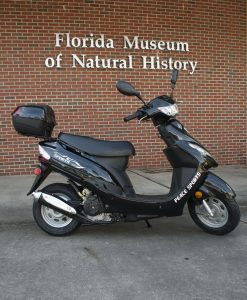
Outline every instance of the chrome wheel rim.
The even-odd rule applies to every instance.
[[[45,222],[49,225],[56,228],[60,228],[64,227],[68,225],[72,222],[73,219],[61,213],[43,205],[41,205],[41,214]],[[68,201],[71,199],[66,195],[58,193],[55,193],[52,195],[57,196],[66,201]]]
[[[200,221],[204,224],[210,227],[214,228],[218,228],[222,227],[227,223],[228,219],[228,212],[227,208],[223,202],[219,199],[215,198],[209,198],[208,200],[207,198],[207,203],[211,210],[214,216],[210,216],[203,204],[200,205],[196,205],[195,210],[196,213]]]

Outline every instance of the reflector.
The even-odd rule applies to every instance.
[[[40,175],[42,172],[41,168],[37,167],[36,169],[35,167],[34,174],[36,175]]]
[[[196,191],[194,195],[196,196],[194,197],[198,199],[202,198],[203,195],[201,191]]]

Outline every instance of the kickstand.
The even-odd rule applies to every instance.
[[[146,221],[147,228],[151,228],[152,227],[149,221],[147,220],[149,219],[145,219],[145,223]]]

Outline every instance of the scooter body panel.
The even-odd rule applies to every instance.
[[[191,136],[185,128],[179,121],[175,119],[171,119],[166,123],[161,124],[157,127],[162,138],[168,146],[165,150],[165,154],[167,155],[172,167],[181,166],[194,167],[199,164],[203,169],[207,170],[212,167],[217,167],[218,165],[215,160],[205,147],[204,147],[195,139]],[[170,148],[178,147],[183,152],[177,153],[173,152],[169,155]]]
[[[123,190],[127,190],[128,194],[134,194],[134,189],[126,173],[122,170],[113,170],[110,173],[111,167],[106,164],[99,164],[94,157],[82,154],[74,149],[68,149],[56,141],[47,141],[49,140],[38,143],[42,148],[42,150],[49,159],[45,164],[41,163],[40,165],[42,171],[40,175],[36,176],[34,184],[28,193],[28,195],[38,188],[52,170],[53,171],[65,176],[81,185],[88,182],[96,186],[95,188],[112,192],[122,194]]]
[[[99,158],[87,155],[78,150],[63,145],[57,141],[44,141],[39,144],[50,158],[49,165],[50,169],[61,174],[85,187],[89,188],[100,195],[102,200],[107,206],[107,210],[113,212],[156,215],[163,216],[177,216],[182,214],[185,204],[192,196],[195,190],[201,186],[207,174],[205,166],[209,167],[214,164],[214,160],[209,156],[192,146],[198,142],[192,138],[178,121],[173,120],[166,125],[162,125],[159,129],[162,138],[167,142],[168,146],[164,151],[173,168],[173,174],[171,188],[168,194],[164,195],[156,196],[136,195],[129,179],[123,168],[113,168],[108,158]],[[38,183],[43,181],[41,174],[40,177],[33,186],[29,193],[30,194],[38,187]]]
[[[177,191],[171,191],[167,194],[161,195],[139,195],[137,194],[132,197],[121,196],[114,194],[105,194],[104,202],[108,204],[111,210],[111,211],[124,213],[127,214],[145,215],[162,216],[178,216],[183,213],[183,209],[187,201],[191,198],[193,194],[202,184],[207,174],[191,168],[190,173],[194,175],[187,181],[183,180],[186,182],[183,186],[183,188]],[[176,170],[178,175],[173,176],[173,181],[176,176],[181,181],[180,174],[185,170]]]

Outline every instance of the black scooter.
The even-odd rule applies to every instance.
[[[13,123],[17,131],[22,134],[46,138],[39,145],[39,157],[40,165],[35,170],[36,178],[28,194],[32,194],[34,199],[33,210],[34,218],[40,228],[50,234],[60,236],[72,233],[79,225],[108,224],[122,221],[129,222],[145,220],[149,226],[149,219],[165,216],[169,217],[182,215],[185,204],[188,204],[189,212],[195,223],[205,231],[212,234],[222,235],[230,232],[238,225],[240,218],[239,207],[235,200],[235,191],[223,180],[209,171],[210,167],[216,167],[217,163],[210,153],[188,133],[182,124],[174,118],[178,112],[178,108],[173,98],[173,92],[177,79],[178,72],[174,70],[172,77],[172,91],[170,96],[160,96],[146,103],[132,85],[123,81],[118,81],[117,88],[120,93],[129,96],[136,96],[143,102],[143,106],[133,114],[124,118],[125,123],[135,118],[141,121],[151,120],[168,147],[164,151],[173,169],[171,188],[168,194],[151,196],[136,194],[126,172],[129,157],[135,154],[134,146],[130,142],[124,141],[107,141],[95,139],[91,137],[60,133],[56,139],[50,137],[55,123],[55,115],[49,106],[37,106],[29,105],[18,107],[13,114]],[[68,178],[68,184],[60,183],[51,184],[39,191],[35,191],[52,171],[59,173]]]

